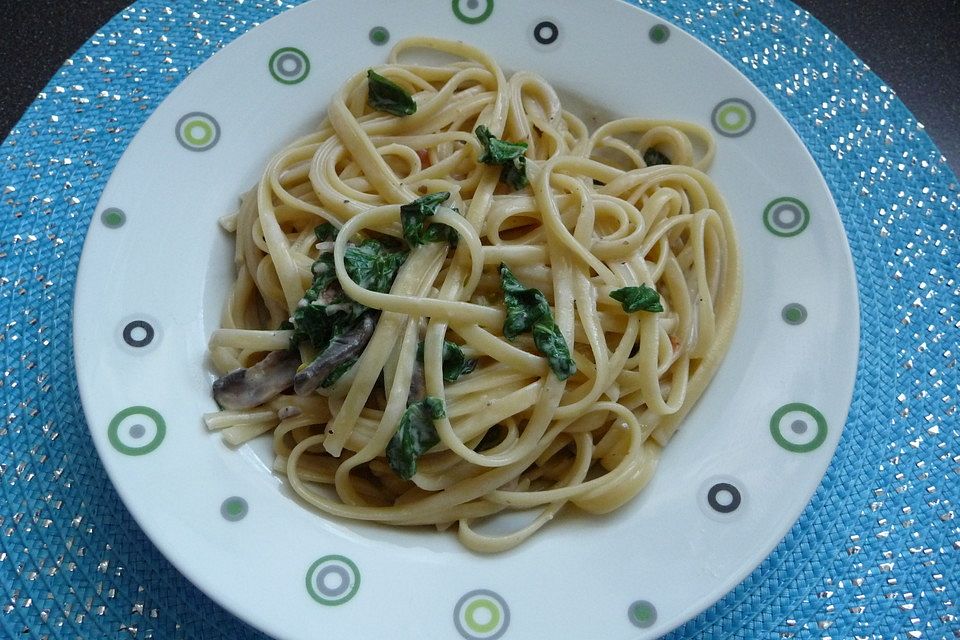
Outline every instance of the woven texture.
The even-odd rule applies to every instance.
[[[847,232],[859,280],[862,332],[860,363],[853,405],[835,459],[807,510],[782,542],[754,573],[713,607],[671,634],[669,638],[960,638],[960,520],[954,517],[960,494],[960,434],[957,430],[960,241],[960,199],[956,178],[920,126],[892,91],[816,20],[786,0],[738,1],[663,0],[638,4],[699,37],[742,71],[774,102],[804,140],[830,184]],[[75,276],[83,241],[100,193],[121,154],[151,112],[187,74],[234,38],[292,5],[278,2],[182,2],[168,7],[156,0],[141,0],[112,20],[63,66],[3,144],[0,180],[0,286],[3,423],[0,428],[0,580],[3,592],[0,636],[55,638],[265,638],[219,607],[184,579],[156,550],[120,502],[95,453],[81,411],[73,364],[71,317]]]

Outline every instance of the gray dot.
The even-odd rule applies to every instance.
[[[469,9],[475,10],[479,5],[479,0],[468,0],[466,4]]]
[[[338,565],[328,565],[318,572],[316,578],[316,584],[317,590],[327,597],[336,597],[341,595],[349,589],[350,585],[350,576],[346,568]],[[332,574],[340,576],[339,584],[334,587],[327,586],[325,577]]]
[[[248,514],[248,504],[246,500],[238,496],[234,496],[224,500],[221,505],[220,512],[223,518],[229,521],[235,522],[243,519]]]
[[[802,324],[806,321],[808,313],[805,307],[798,303],[792,303],[785,306],[782,310],[781,314],[782,318],[787,324],[794,325],[798,325]]]
[[[795,419],[791,424],[791,429],[794,433],[798,434],[803,434],[808,430],[808,425],[805,421],[800,419]]]
[[[773,221],[776,226],[782,229],[791,229],[796,227],[802,220],[802,213],[796,207],[790,206],[784,206],[776,209],[773,216]]]
[[[303,63],[299,57],[292,53],[285,53],[278,58],[278,72],[285,77],[296,77],[302,71]]]
[[[132,438],[137,439],[142,438],[146,433],[146,427],[143,425],[138,423],[131,426],[129,430],[129,434]]]
[[[631,604],[628,610],[628,618],[633,625],[639,628],[649,628],[657,621],[657,612],[655,607],[651,602],[644,600],[640,600]]]

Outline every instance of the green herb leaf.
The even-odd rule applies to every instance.
[[[554,320],[548,303],[544,294],[537,289],[524,287],[516,278],[505,264],[500,263],[500,271],[506,314],[503,331],[507,339],[512,339],[525,332],[532,331],[535,344],[540,352],[547,357],[550,368],[561,381],[576,373],[576,366],[571,357],[568,345]]]
[[[500,181],[505,183],[515,190],[520,190],[530,184],[526,174],[526,157],[522,156],[504,165],[501,171]]]
[[[444,191],[426,195],[400,207],[402,229],[404,238],[412,246],[418,246],[429,242],[448,241],[453,247],[457,247],[458,233],[450,227],[440,224],[434,224],[424,228],[426,218],[433,216],[440,205],[451,197],[449,192]]]
[[[524,188],[529,183],[526,174],[526,159],[525,154],[528,145],[522,142],[516,143],[504,141],[494,136],[487,126],[481,125],[476,128],[475,132],[485,150],[478,160],[485,164],[502,166],[500,181],[507,184],[516,190]]]
[[[503,141],[492,134],[488,127],[481,125],[476,128],[475,132],[484,148],[484,152],[478,160],[482,163],[492,165],[502,165],[524,156],[528,145],[522,142],[518,143]]]
[[[336,239],[339,229],[329,222],[325,222],[315,227],[314,231],[317,241],[320,242],[332,241]]]
[[[664,165],[671,165],[672,163],[669,157],[652,147],[644,151],[643,160],[647,166]]]
[[[660,295],[655,289],[651,288],[644,284],[638,286],[631,286],[625,287],[615,290],[610,293],[610,297],[620,302],[624,311],[630,313],[638,311],[660,312],[664,311],[661,301]]]
[[[361,305],[343,305],[349,301],[340,289],[337,282],[332,252],[324,252],[312,266],[313,280],[310,288],[305,293],[300,304],[294,312],[292,318],[294,329],[292,344],[298,344],[305,339],[316,349],[323,351],[334,337],[350,327],[361,314],[364,309]],[[339,304],[337,313],[328,315],[326,307],[331,304]]]
[[[442,376],[445,381],[450,382],[456,381],[460,377],[470,373],[477,367],[477,360],[467,360],[459,344],[444,340],[442,351]],[[421,342],[418,348],[417,357],[419,361],[423,362],[423,343]]]
[[[347,273],[357,284],[366,289],[382,293],[388,292],[400,268],[406,259],[407,253],[403,251],[388,252],[378,240],[369,239],[364,241],[360,245],[350,246],[344,252],[344,262]]]
[[[312,266],[313,281],[293,315],[293,346],[306,339],[318,352],[323,352],[334,338],[353,328],[362,314],[367,311],[367,307],[356,302],[343,293],[337,280],[332,252],[323,252]],[[347,271],[351,278],[361,286],[372,291],[388,292],[399,269],[408,255],[403,251],[388,251],[380,242],[370,239],[357,246],[348,246],[345,252],[344,260]]]
[[[532,330],[534,341],[538,349],[547,357],[549,366],[559,380],[565,380],[576,372],[576,366],[570,354],[568,346],[558,326],[554,323],[553,318],[539,320],[535,323]]]
[[[540,319],[546,317],[552,319],[552,315],[546,298],[542,292],[537,289],[524,287],[505,264],[500,263],[501,287],[504,292],[504,301],[506,309],[506,317],[503,329],[505,337],[512,340],[523,333],[530,331],[535,323]]]
[[[408,480],[415,475],[419,458],[427,451],[441,441],[433,422],[445,416],[443,400],[429,396],[422,400],[409,405],[403,415],[397,428],[386,449],[388,463],[392,470],[403,479]]]
[[[368,104],[375,109],[399,116],[407,116],[416,113],[417,105],[410,94],[399,85],[370,69],[367,73],[368,83]]]

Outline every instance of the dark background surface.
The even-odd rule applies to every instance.
[[[798,0],[798,4],[808,10],[836,34],[894,90],[922,123],[956,172],[960,168],[960,45],[957,40],[957,26],[960,21],[960,0]],[[0,0],[0,138],[5,137],[38,93],[67,58],[113,16],[129,4],[131,0]]]

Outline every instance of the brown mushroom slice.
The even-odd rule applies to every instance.
[[[308,366],[297,372],[294,378],[294,390],[299,395],[307,395],[315,391],[336,367],[350,359],[359,356],[369,342],[376,327],[376,320],[373,314],[368,313],[361,316],[360,321],[350,330],[333,339],[324,351],[313,360]]]
[[[292,385],[300,362],[299,353],[295,350],[280,350],[269,353],[263,360],[252,366],[235,370],[216,380],[213,385],[213,397],[221,407],[232,410],[253,408],[273,398]]]
[[[408,405],[421,401],[426,397],[425,375],[424,364],[418,357],[414,362],[414,367],[412,373],[407,404]]]

